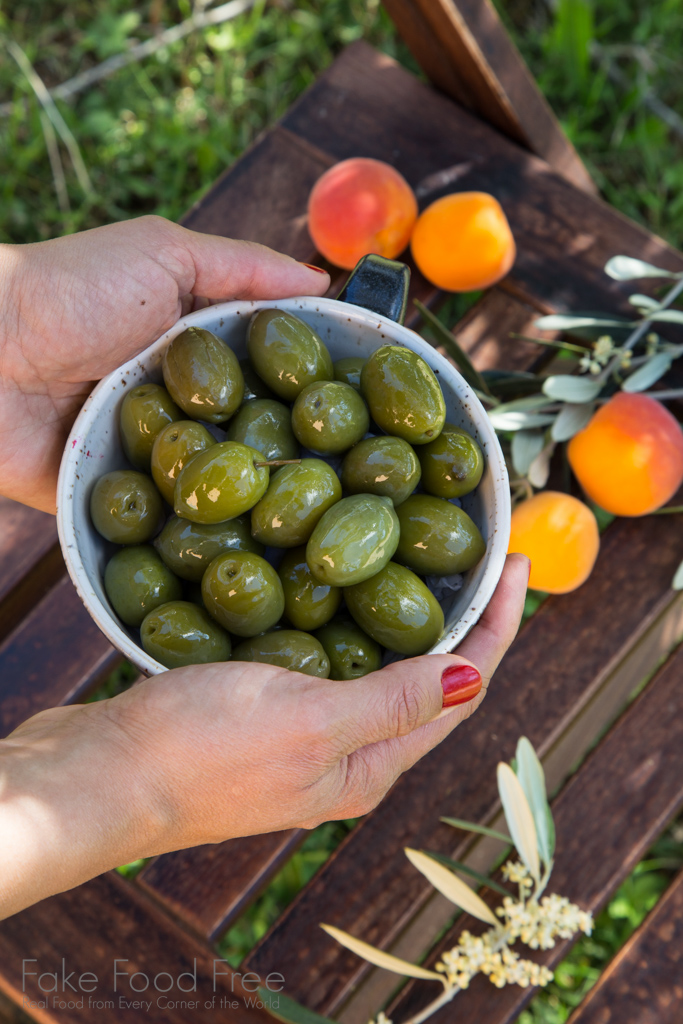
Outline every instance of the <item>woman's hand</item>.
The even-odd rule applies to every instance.
[[[153,215],[46,242],[22,246],[0,245],[0,494],[54,513],[59,462],[70,427],[94,383],[158,338],[196,304],[235,299],[270,299],[302,294],[323,295],[329,285],[328,275],[257,244],[196,233]]]
[[[474,711],[484,697],[490,677],[516,634],[523,606],[530,564],[524,555],[512,555],[486,613],[454,655],[432,655],[400,662],[355,681],[333,683],[261,664],[229,663],[178,669],[141,682],[120,696],[98,703],[52,709],[29,719],[0,744],[0,918],[52,894],[72,887],[118,864],[184,847],[297,826],[311,828],[321,822],[365,814],[376,805],[398,777]],[[465,701],[444,710],[444,672],[452,696]]]

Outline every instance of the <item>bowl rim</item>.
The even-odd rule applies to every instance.
[[[509,542],[511,509],[507,468],[498,438],[482,403],[457,369],[436,349],[410,328],[360,306],[330,298],[297,296],[288,298],[259,300],[235,300],[209,306],[180,318],[160,337],[98,382],[85,401],[70,431],[61,461],[57,489],[57,525],[59,539],[68,573],[86,609],[99,628],[115,648],[147,675],[159,674],[168,670],[144,651],[122,628],[113,614],[94,591],[80,553],[73,511],[72,489],[80,454],[78,440],[87,434],[98,416],[101,396],[110,392],[112,385],[129,371],[144,370],[145,359],[167,346],[174,337],[188,327],[199,326],[210,317],[224,320],[236,314],[246,321],[245,310],[250,314],[262,308],[293,306],[319,313],[326,312],[349,319],[374,332],[379,328],[386,329],[384,344],[403,344],[439,367],[440,377],[456,394],[480,436],[486,439],[488,465],[493,475],[492,486],[495,507],[487,545],[487,565],[466,611],[442,636],[428,654],[452,652],[481,617],[495,590],[503,570]]]

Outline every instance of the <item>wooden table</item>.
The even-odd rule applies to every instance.
[[[499,813],[495,784],[495,762],[512,757],[518,737],[525,733],[542,755],[554,800],[559,850],[551,887],[594,911],[599,910],[683,804],[683,653],[673,653],[630,705],[631,692],[683,637],[683,597],[668,588],[675,567],[683,558],[683,534],[677,517],[616,520],[606,531],[591,581],[573,594],[548,599],[521,632],[502,664],[482,710],[401,779],[380,806],[360,823],[250,955],[241,971],[284,974],[286,992],[317,1011],[362,1024],[392,995],[397,977],[370,968],[319,931],[323,920],[412,959],[424,954],[453,919],[452,906],[436,895],[401,853],[405,845],[448,853],[486,870],[498,851],[438,822],[446,814],[492,824]],[[537,313],[565,309],[626,310],[631,287],[617,285],[601,272],[606,259],[619,253],[636,255],[677,271],[683,269],[683,257],[478,119],[361,42],[348,48],[273,130],[264,135],[184,219],[194,229],[260,241],[310,263],[318,259],[305,229],[308,191],[325,167],[356,154],[390,160],[414,186],[449,168],[447,189],[481,188],[498,196],[509,217],[520,252],[510,277],[487,293],[456,328],[459,339],[479,367],[528,368],[539,355],[535,345],[510,339],[510,332],[531,334]],[[131,882],[112,872],[32,907],[0,924],[0,1020],[47,1022],[265,1021],[263,1011],[245,1008],[241,983],[224,974],[217,983],[217,996],[236,1000],[233,1006],[211,1008],[213,943],[249,904],[304,838],[298,829],[192,849],[156,858]],[[118,656],[91,622],[63,569],[52,518],[5,501],[0,506],[0,711],[4,734],[41,708],[85,698],[117,664]],[[579,1022],[679,1021],[683,1015],[681,940],[682,878],[678,879],[575,1015]],[[74,972],[92,971],[102,980],[96,996],[112,999],[113,961],[126,958],[128,971],[177,974],[197,963],[199,1008],[138,1010],[130,1007],[36,1008],[22,1011],[22,958],[36,958],[41,971],[61,970],[62,956]],[[497,1024],[513,1020],[534,993],[512,986],[500,992],[480,977],[437,1019]],[[391,1003],[388,1015],[400,1022],[432,996],[433,985],[409,983]],[[414,271],[411,295],[433,305],[440,295]],[[431,962],[470,921],[461,917],[427,958]],[[566,942],[538,958],[552,966],[566,953]],[[36,977],[29,978],[25,995],[37,999]]]

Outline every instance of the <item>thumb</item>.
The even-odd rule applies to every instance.
[[[481,689],[482,681],[480,672],[472,663],[461,657],[453,655],[430,655],[395,663],[357,680],[327,683],[324,693],[327,698],[328,734],[339,756],[348,755],[367,745],[408,735],[439,716],[444,708],[471,701]]]
[[[179,237],[194,267],[194,281],[186,290],[194,295],[210,297],[214,301],[224,301],[236,299],[272,299],[298,295],[324,295],[330,284],[330,276],[324,271],[308,266],[258,243],[230,239],[196,232],[182,228]]]

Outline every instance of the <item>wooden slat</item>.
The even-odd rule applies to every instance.
[[[31,959],[38,961],[26,967],[41,972],[57,972],[61,990],[62,957],[72,984],[85,972],[95,974],[98,980],[91,996],[111,1004],[92,1009],[85,994],[83,1007],[55,1007],[49,997],[47,1009],[29,1008],[29,1016],[43,1024],[140,1024],[141,1020],[162,1021],[166,1024],[193,1022],[229,1022],[233,1024],[260,1024],[273,1020],[260,1009],[245,1007],[244,996],[254,999],[254,992],[243,988],[239,977],[224,963],[218,963],[214,1006],[214,960],[220,960],[211,948],[196,941],[176,925],[145,896],[112,872],[95,879],[80,887],[44,901],[0,923],[0,989],[22,1009],[23,999],[43,999],[35,975],[22,982],[22,960]],[[149,976],[148,991],[132,994],[129,979],[119,978],[118,990],[114,990],[114,960],[126,960],[117,969]],[[195,960],[197,971],[197,993],[181,993],[176,983],[179,974],[193,971]],[[163,1006],[161,990],[170,986],[169,973],[175,982],[166,999],[199,1001],[195,1008]],[[134,999],[152,1000],[152,1009],[128,1005]],[[134,978],[134,986],[143,989],[145,977]],[[67,999],[79,997],[67,989]],[[50,986],[50,979],[44,979],[43,988]],[[158,991],[153,983],[158,974]],[[189,987],[192,983],[187,979],[182,983]],[[221,997],[229,1003],[221,1006]]]
[[[88,614],[69,578],[64,576],[0,646],[0,735],[5,736],[28,717],[49,707],[78,700],[95,687],[120,661],[120,655],[114,650]]]
[[[596,913],[647,851],[649,846],[683,805],[683,648],[679,648],[552,803],[557,833],[556,861],[549,889],[566,896],[584,908]],[[457,999],[457,1011],[460,1019],[497,1024],[511,1024],[536,992],[511,985],[500,991],[480,976]],[[410,984],[389,1011],[398,1021],[407,1018],[432,997],[426,990]],[[433,964],[443,950],[453,947],[462,929],[480,930],[476,921],[464,914],[427,960]],[[571,942],[559,939],[554,949],[534,954],[534,959],[554,967],[566,954]],[[611,1017],[593,1017],[602,1024],[610,1020],[623,1024],[627,1019],[618,1013]],[[630,1018],[640,1022],[648,1020],[663,1024],[664,1018],[654,1015]],[[452,1020],[447,1010],[432,1017],[436,1024]]]
[[[635,254],[671,269],[683,269],[682,255],[593,197],[574,188],[546,165],[410,75],[389,58],[361,42],[347,48],[321,79],[293,106],[283,120],[283,126],[337,160],[358,155],[390,160],[414,187],[439,171],[457,166],[463,168],[456,185],[446,185],[442,191],[479,189],[493,193],[500,200],[508,216],[517,242],[519,258],[505,283],[517,288],[536,305],[560,309],[629,309],[626,299],[632,290],[607,278],[601,270],[608,258],[617,253]]]
[[[561,128],[489,0],[382,0],[400,33],[428,77],[437,87],[501,131],[545,160],[574,186],[595,194],[597,190],[580,158]]]
[[[673,567],[683,555],[683,537],[678,524],[665,524],[662,520],[617,520],[602,537],[602,549],[589,585],[566,596],[548,599],[522,631],[497,672],[488,699],[476,715],[398,781],[393,791],[369,818],[362,822],[247,961],[259,969],[276,962],[287,976],[290,992],[317,1010],[335,1011],[366,971],[358,960],[332,944],[322,945],[316,923],[325,920],[381,945],[391,945],[418,911],[430,892],[402,855],[402,846],[409,845],[460,855],[466,848],[438,818],[452,813],[473,820],[490,820],[496,807],[495,764],[500,757],[511,758],[518,737],[524,733],[541,750],[549,736],[562,734],[605,677],[631,648],[642,622],[657,608],[668,591]]]
[[[613,960],[580,1006],[570,1018],[569,1024],[657,1024],[679,1024],[683,1017],[683,873],[681,871],[640,927]]]
[[[136,882],[162,902],[178,917],[202,936],[212,939],[219,935],[250,903],[304,840],[307,833],[300,828],[286,831],[230,840],[220,844],[200,846],[156,858],[136,877]]]
[[[58,548],[55,517],[0,496],[0,639],[7,634],[65,570]]]

